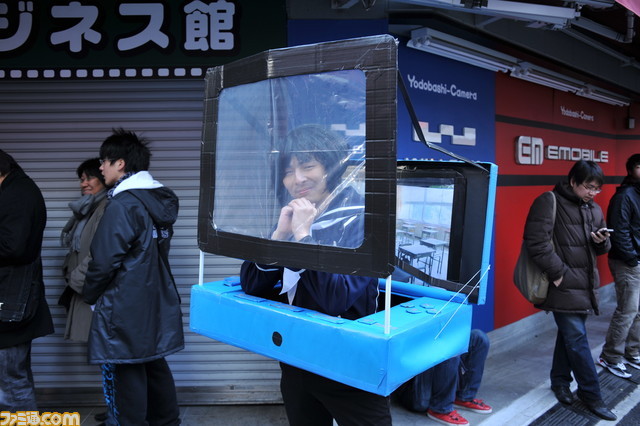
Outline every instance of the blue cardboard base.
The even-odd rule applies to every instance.
[[[319,312],[245,294],[241,289],[238,277],[231,277],[224,280],[192,286],[190,326],[194,332],[283,362],[366,391],[386,396],[412,377],[447,359],[467,351],[471,326],[472,308],[458,296],[451,300],[453,293],[436,288],[416,286],[393,281],[392,294],[402,296],[406,301],[391,308],[391,328],[389,334],[384,333],[384,310],[357,320],[328,316]],[[380,280],[381,288],[384,289],[384,280]]]

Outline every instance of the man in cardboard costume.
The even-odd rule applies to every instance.
[[[305,125],[290,131],[280,158],[281,193],[278,198],[284,203],[271,238],[275,240],[343,247],[357,247],[362,243],[364,226],[364,197],[351,187],[343,185],[343,175],[348,166],[349,148],[339,136],[319,126]],[[241,267],[241,286],[247,294],[269,298],[281,298],[290,304],[349,319],[357,319],[377,311],[378,282],[376,278],[256,264],[246,261]],[[331,425],[334,419],[341,425],[391,425],[389,398],[355,388],[286,364],[282,363],[281,389],[290,425]],[[282,281],[282,287],[276,287]]]

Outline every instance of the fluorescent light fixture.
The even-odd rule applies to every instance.
[[[621,66],[631,66],[635,68],[640,68],[640,64],[637,63],[632,57],[624,55],[609,47],[577,31],[570,29],[561,30],[563,33],[579,41],[586,44],[591,47],[600,51],[618,60],[624,64]]]
[[[575,92],[581,88],[584,84],[583,82],[569,78],[560,74],[538,67],[526,62],[521,62],[511,73],[510,75],[517,78],[542,85],[556,89],[565,92]]]
[[[559,26],[566,27],[569,20],[573,20],[581,15],[575,8],[567,7],[546,6],[546,5],[517,2],[498,0],[488,0],[487,9],[497,14],[512,18],[545,22]]]
[[[556,28],[564,28],[568,26],[568,23],[581,15],[574,7],[563,7],[551,6],[522,2],[518,2],[499,0],[488,0],[486,6],[467,8],[462,0],[398,0],[399,3],[404,3],[428,7],[432,7],[450,10],[464,11],[465,13],[469,13],[481,15],[500,16],[500,17],[533,22],[537,21],[551,24]]]
[[[590,85],[586,85],[576,92],[577,95],[598,101],[612,105],[619,106],[628,106],[630,103],[630,99],[605,90],[594,87]]]
[[[622,106],[629,105],[630,99],[587,84],[584,82],[527,62],[521,61],[514,57],[439,31],[424,27],[411,31],[411,39],[407,43],[408,47],[449,58],[496,72],[510,72],[510,76],[565,92],[574,93],[584,97],[612,105]]]
[[[514,57],[487,48],[460,38],[428,28],[421,28],[412,31],[410,41],[406,44],[409,47],[449,58],[496,72],[505,72],[513,70],[517,61]]]

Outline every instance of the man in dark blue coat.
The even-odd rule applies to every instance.
[[[613,314],[599,361],[608,371],[620,377],[627,378],[631,377],[624,364],[629,365],[636,369],[640,369],[640,267],[639,263],[640,257],[640,154],[634,154],[628,158],[626,165],[627,175],[609,203],[607,223],[614,230],[611,235],[611,249],[609,253],[609,267],[614,278],[617,301],[617,306]]]
[[[150,153],[145,141],[141,140],[133,133],[119,129],[105,140],[100,148],[101,170],[107,185],[112,187],[108,193],[109,201],[91,244],[91,256],[83,291],[85,302],[95,304],[88,345],[89,363],[102,365],[105,396],[110,414],[106,423],[131,426],[144,425],[176,425],[180,423],[174,380],[165,357],[184,348],[184,342],[180,299],[168,263],[169,246],[178,212],[178,199],[172,191],[153,179],[148,172]]]
[[[32,411],[37,410],[30,359],[31,343],[33,339],[53,333],[53,325],[48,305],[45,299],[40,255],[44,228],[46,224],[46,210],[44,200],[39,189],[10,155],[0,149],[0,411]]]

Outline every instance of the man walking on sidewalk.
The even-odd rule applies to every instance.
[[[609,203],[607,224],[614,230],[611,234],[612,247],[609,253],[609,264],[615,283],[617,306],[613,314],[602,351],[598,362],[610,372],[622,378],[628,378],[632,375],[627,371],[625,363],[640,370],[640,316],[639,311],[640,295],[640,225],[640,154],[633,154],[626,162],[627,175]]]

